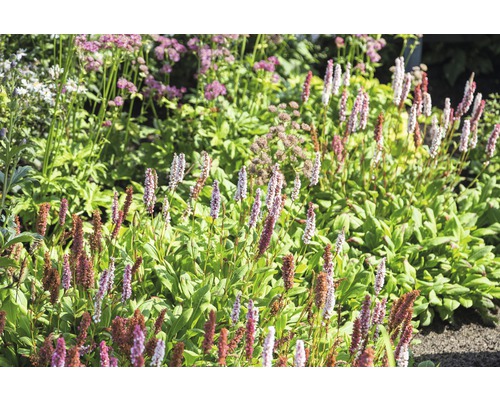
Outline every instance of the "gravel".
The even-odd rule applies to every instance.
[[[500,326],[485,326],[477,313],[471,310],[459,309],[453,325],[441,322],[436,316],[436,320],[430,327],[424,327],[414,338],[414,343],[420,340],[420,344],[414,344],[411,349],[413,353],[415,366],[424,361],[432,361],[436,366],[445,367],[500,367]],[[500,311],[498,307],[495,314],[500,318]]]

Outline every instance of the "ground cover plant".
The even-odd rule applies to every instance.
[[[314,74],[310,66],[321,64],[322,52],[310,41],[295,35],[36,35],[0,37],[0,181],[2,185],[0,208],[0,366],[412,366],[411,343],[414,332],[437,317],[451,321],[458,307],[476,309],[486,321],[496,322],[490,312],[500,295],[498,152],[495,148],[500,130],[497,98],[483,99],[472,75],[464,85],[464,97],[433,105],[425,66],[406,72],[404,57],[395,59],[391,82],[380,83],[373,75],[386,42],[381,35],[344,35],[332,37],[338,56],[326,60],[326,71]],[[413,35],[400,35],[405,44],[419,39]]]

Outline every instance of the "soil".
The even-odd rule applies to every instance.
[[[422,328],[420,332],[414,337],[414,344],[411,348],[413,353],[415,366],[424,361],[432,361],[436,366],[445,367],[500,367],[500,324],[496,326],[485,326],[480,317],[475,311],[464,309],[458,309],[454,324],[444,323],[437,318],[431,326]],[[496,316],[500,318],[500,308],[496,308]]]

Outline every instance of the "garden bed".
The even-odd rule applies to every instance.
[[[413,354],[415,358],[415,365],[425,361],[431,361],[436,365],[443,367],[500,367],[500,326],[485,325],[478,314],[474,311],[460,308],[457,313],[454,324],[444,323],[436,318],[435,322],[431,326],[424,328],[415,337],[415,344],[413,348]],[[500,308],[496,307],[496,315],[500,317]]]

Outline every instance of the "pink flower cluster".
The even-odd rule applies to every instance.
[[[186,53],[187,51],[186,47],[178,42],[176,39],[172,38],[165,37],[160,35],[152,35],[153,39],[160,44],[154,48],[155,55],[158,60],[162,61],[166,58],[172,62],[177,62],[180,60],[181,54]]]
[[[137,50],[141,47],[142,43],[141,35],[135,34],[105,34],[98,37],[97,40],[89,40],[87,34],[83,34],[75,36],[75,43],[76,47],[84,51],[94,53],[102,49],[109,49],[114,47],[123,49],[130,52]]]
[[[262,70],[269,72],[274,72],[277,66],[280,64],[278,58],[274,56],[270,56],[267,60],[262,60],[255,63],[253,67],[255,71]]]
[[[133,93],[137,92],[137,88],[134,84],[123,77],[122,77],[118,79],[117,83],[117,87],[120,89],[126,89],[129,93]]]
[[[177,99],[181,99],[186,91],[185,87],[178,88],[174,86],[165,85],[161,82],[156,80],[153,75],[149,75],[144,81],[146,86],[143,90],[144,95],[148,97],[154,95],[158,99],[165,97],[171,100]]]
[[[238,39],[238,35],[215,35],[210,39],[218,45],[214,50],[210,45],[206,44],[202,46],[198,45],[200,39],[194,38],[190,39],[187,46],[194,51],[196,51],[200,61],[200,66],[198,75],[205,75],[210,69],[214,70],[218,70],[217,58],[224,58],[226,62],[231,63],[234,61],[234,57],[231,53],[230,49],[228,48],[232,40]]]
[[[227,94],[226,87],[218,81],[213,81],[205,86],[205,98],[208,100],[213,100],[220,96],[224,96]]]

